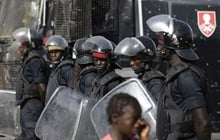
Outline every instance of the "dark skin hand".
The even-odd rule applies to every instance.
[[[150,126],[144,119],[140,119],[136,122],[135,127],[139,129],[138,132],[139,138],[140,136],[140,140],[149,140]]]
[[[46,85],[43,83],[38,83],[38,87],[40,95],[41,100],[44,106],[45,99]]]
[[[196,134],[198,138],[198,140],[211,140],[211,135],[210,130],[208,117],[207,112],[204,108],[196,108],[198,109],[193,109],[192,111],[192,115],[194,123],[194,127]]]

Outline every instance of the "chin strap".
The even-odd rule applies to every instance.
[[[49,65],[50,69],[54,70],[54,69],[59,65],[60,61],[51,61]]]

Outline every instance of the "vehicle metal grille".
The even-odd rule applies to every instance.
[[[57,34],[63,36],[68,42],[72,42],[82,37],[85,37],[91,34],[91,8],[91,2],[87,0],[56,0],[54,4],[54,30],[55,34]]]

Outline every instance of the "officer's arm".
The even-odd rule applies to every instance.
[[[38,83],[38,88],[40,95],[41,100],[44,105],[45,99],[46,86],[45,83]]]
[[[204,108],[197,108],[192,110],[192,114],[194,125],[194,127],[196,134],[198,138],[198,140],[211,140],[211,135],[209,127],[209,124],[207,112]]]

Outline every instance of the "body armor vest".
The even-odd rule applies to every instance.
[[[110,72],[101,77],[97,77],[94,82],[92,88],[92,94],[91,94],[93,97],[100,98],[104,96],[106,93],[107,95],[108,90],[107,92],[106,89],[109,83],[117,80],[121,80],[122,82],[122,80],[121,76],[120,76],[113,71]]]
[[[165,76],[159,71],[155,70],[153,70],[149,71],[145,72],[145,73],[141,79],[142,80],[145,87],[146,89],[147,87],[147,91],[148,89],[150,93],[154,98],[156,102],[158,99],[158,97],[162,91],[164,83],[165,82],[161,82],[165,80]],[[153,91],[151,88],[153,87],[151,86],[156,86],[156,90],[155,87],[154,87]],[[161,87],[158,87],[157,84],[158,86],[160,82]]]
[[[39,93],[37,84],[32,81],[30,81],[26,80],[26,79],[23,74],[23,71],[29,61],[34,58],[38,58],[45,62],[46,63],[43,58],[36,54],[35,55],[28,57],[24,62],[21,67],[19,71],[19,75],[16,83],[16,105],[20,105],[24,104],[27,99],[32,98],[40,98],[40,94]]]
[[[157,121],[157,135],[159,140],[166,140],[168,136],[168,134],[173,132],[177,132],[174,139],[179,137],[187,139],[187,137],[193,137],[194,134],[195,136],[194,129],[194,128],[192,120],[191,112],[187,111],[183,111],[183,110],[179,108],[174,99],[174,95],[173,97],[172,92],[173,79],[175,78],[182,72],[189,69],[193,70],[195,72],[203,79],[204,77],[200,71],[194,66],[190,64],[184,63],[182,62],[173,67],[172,68],[167,74],[165,91],[159,98],[158,106]]]
[[[142,79],[144,83],[151,80],[151,79],[158,78],[164,79],[164,75],[159,71],[151,70],[153,71],[149,71],[144,74],[142,78]]]
[[[95,72],[97,72],[96,68],[92,65],[91,66],[87,66],[81,70],[79,76],[77,80],[76,88],[79,89],[80,89],[80,84],[79,86],[81,79],[82,81],[83,76],[91,72],[97,73]]]
[[[46,94],[45,102],[48,102],[49,98],[51,97],[53,93],[60,84],[60,83],[57,78],[60,70],[63,66],[68,65],[73,65],[74,67],[74,63],[72,61],[68,60],[65,60],[61,62],[54,70],[50,75],[48,84]]]

